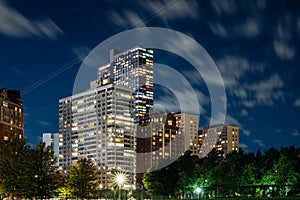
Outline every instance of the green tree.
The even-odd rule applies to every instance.
[[[54,152],[51,146],[46,146],[45,142],[40,142],[42,143],[37,144],[34,151],[34,165],[32,166],[34,169],[34,181],[36,196],[40,197],[41,199],[53,197],[52,196],[55,189],[56,173],[56,159],[58,159],[54,156]]]
[[[70,168],[66,182],[67,187],[72,195],[78,197],[82,199],[91,197],[93,193],[97,188],[98,184],[97,181],[98,177],[98,173],[97,168],[90,159],[84,158],[79,160],[78,159],[77,163]]]
[[[2,195],[6,196],[17,197],[21,198],[25,197],[29,198],[32,197],[32,182],[34,178],[33,161],[32,156],[33,158],[33,150],[27,144],[25,140],[13,139],[9,141],[3,141],[0,145],[0,186]]]
[[[244,153],[242,149],[238,150],[240,151],[233,151],[227,154],[225,159],[224,162],[225,172],[224,177],[226,186],[228,186],[229,193],[233,196],[235,196],[237,192],[238,194],[241,183],[241,179],[243,171],[244,161],[244,157],[245,159]]]
[[[275,175],[274,180],[275,184],[279,187],[280,191],[279,192],[280,196],[287,195],[287,194],[293,187],[297,182],[299,177],[299,175],[295,170],[292,161],[288,159],[285,155],[281,155],[278,160],[274,165],[274,171],[273,169]]]

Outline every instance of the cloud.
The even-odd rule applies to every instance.
[[[242,133],[247,136],[250,136],[251,134],[249,130],[242,130]]]
[[[45,38],[53,39],[57,39],[63,32],[51,19],[45,18],[33,21],[29,20],[16,10],[8,5],[5,1],[0,1],[0,34],[11,37],[15,37],[19,38],[35,36]]]
[[[191,18],[195,19],[198,18],[199,12],[197,3],[193,1],[185,2],[187,1],[170,1],[164,0],[166,1],[140,1],[140,8],[146,10],[149,14],[142,17],[135,12],[134,11],[126,10],[122,12],[111,12],[107,15],[110,20],[115,24],[121,27],[127,28],[134,27],[146,27],[146,23],[154,18],[157,18],[163,21],[167,26],[169,21],[187,18]]]
[[[233,101],[229,102],[233,105],[242,105],[246,107],[251,108],[260,105],[270,106],[279,101],[284,102],[285,98],[282,89],[285,84],[281,77],[277,74],[273,74],[269,77],[259,81],[251,82],[245,78],[250,76],[248,75],[256,75],[264,71],[264,64],[258,63],[250,63],[248,59],[244,57],[238,56],[226,56],[216,61],[216,63],[222,75],[223,80],[226,87],[227,93],[235,97]],[[245,111],[243,111],[242,116],[246,116],[249,114]]]
[[[221,73],[226,87],[230,87],[238,85],[239,83],[240,78],[242,78],[251,68],[250,69],[250,64],[246,58],[242,57],[231,56],[227,56],[217,61],[216,63]]]
[[[248,37],[252,37],[257,36],[260,32],[260,25],[258,21],[253,19],[249,18],[244,23],[239,25],[235,27],[235,32],[240,34],[240,35]]]
[[[246,109],[242,109],[241,112],[241,116],[248,116],[249,115],[247,110]]]
[[[224,39],[236,39],[237,37],[242,38],[252,38],[260,34],[261,32],[261,26],[259,20],[252,18],[247,18],[242,22],[234,25],[222,24],[221,21],[211,22],[208,23],[211,30],[215,35],[220,37]]]
[[[295,130],[292,134],[292,136],[300,136],[300,132],[299,134],[298,130]]]
[[[296,106],[300,107],[300,99],[298,99],[294,102],[294,106]]]
[[[186,18],[192,18],[194,19],[198,18],[199,14],[199,9],[197,4],[196,1],[170,1],[164,0],[166,1],[142,1],[141,0],[140,5],[154,16],[159,18],[165,22],[166,22],[170,20],[174,20]]]
[[[293,46],[287,43],[289,42],[282,40],[275,40],[273,44],[274,45],[274,49],[277,56],[281,59],[285,60],[289,60],[293,58],[295,54],[295,50]]]
[[[90,53],[91,49],[89,47],[85,46],[75,46],[71,48],[73,53],[75,54],[80,61],[83,61],[88,54]]]
[[[155,84],[161,87],[162,85],[160,94],[157,100],[155,98],[155,104],[158,104],[163,107],[170,112],[175,112],[179,111],[187,113],[194,114],[204,113],[205,111],[202,105],[205,103],[209,103],[209,101],[205,95],[201,91],[196,88],[193,88],[186,78],[178,71],[173,68],[166,65],[156,63],[154,68]]]
[[[247,136],[251,135],[251,134],[250,130],[246,129],[236,118],[228,114],[222,113],[218,113],[220,114],[216,117],[221,118],[219,119],[212,119],[212,124],[210,125],[215,125],[214,121],[221,121],[220,119],[223,119],[225,115],[225,120],[224,125],[235,126],[239,127],[239,132],[242,133]],[[211,120],[208,118],[207,116],[207,120]]]
[[[253,142],[254,143],[261,147],[265,147],[265,145],[262,140],[254,139]]]
[[[141,17],[138,16],[135,12],[129,11],[125,11],[123,12],[111,12],[108,16],[108,17],[114,24],[119,26],[122,27],[127,28],[132,27],[136,28],[141,27],[145,27],[146,25]]]
[[[213,23],[209,23],[209,26],[211,30],[214,34],[223,38],[227,38],[229,34],[228,32],[223,25],[219,22],[215,22]]]
[[[238,83],[227,89],[230,93],[232,95],[235,97],[235,103],[250,108],[254,107],[258,105],[270,106],[274,105],[274,103],[279,101],[284,102],[285,98],[282,89],[284,86],[284,82],[278,74],[273,74],[268,78],[257,82],[251,83],[244,83],[235,81]]]
[[[292,18],[290,15],[286,14],[281,20],[278,24],[276,29],[274,42],[273,43],[275,53],[279,59],[286,60],[290,60],[294,58],[295,54],[295,49],[293,45],[294,41],[293,42],[292,29]]]
[[[300,17],[298,17],[297,22],[297,26],[299,34],[300,32]]]
[[[222,1],[216,0],[211,0],[211,5],[214,10],[215,11],[217,15],[221,16],[226,14],[227,15],[231,15],[236,13],[237,11],[237,7],[235,3],[235,1],[226,0]]]
[[[274,100],[284,100],[284,95],[282,91],[280,89],[284,86],[284,82],[283,81],[278,74],[273,74],[271,77],[265,80],[260,81],[256,83],[250,84],[248,84],[244,87],[250,92],[251,92],[254,97],[255,104],[264,105],[272,105],[274,104]]]
[[[47,126],[51,126],[52,125],[48,122],[41,120],[37,120],[37,122],[41,125]]]
[[[274,132],[277,133],[282,133],[284,131],[281,129],[275,129]]]
[[[12,66],[10,66],[9,69],[15,73],[21,76],[25,75],[24,74],[24,72],[23,71]]]
[[[239,143],[239,147],[245,150],[246,149],[248,148],[248,145],[244,143]]]
[[[226,117],[225,124],[230,125],[238,126],[241,127],[241,125],[238,121],[238,120],[231,116],[227,114]]]

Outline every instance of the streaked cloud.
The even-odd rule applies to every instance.
[[[47,126],[51,126],[52,125],[48,122],[41,120],[37,120],[37,122],[41,125]]]
[[[146,25],[141,17],[135,12],[130,11],[118,12],[112,11],[108,16],[109,19],[116,25],[121,26],[119,27],[129,28],[133,27],[134,28],[143,27],[147,26]]]
[[[214,34],[223,38],[227,38],[229,34],[227,30],[221,23],[222,22],[214,22],[212,23],[213,22],[209,23],[209,26],[211,30]]]
[[[241,78],[250,70],[251,70],[249,61],[245,58],[244,57],[232,56],[227,56],[217,61],[216,63],[221,73],[226,87],[231,87],[236,86],[238,85]]]
[[[292,136],[296,136],[294,137],[299,136],[300,136],[300,132],[299,134],[298,130],[295,130],[292,134]]]
[[[284,101],[284,94],[281,88],[283,88],[284,84],[283,80],[281,78],[278,74],[272,74],[268,79],[260,81],[256,83],[252,84],[248,84],[245,86],[247,90],[251,92],[254,97],[254,99],[256,102],[256,104],[263,105],[273,105],[275,100]]]
[[[250,130],[242,130],[242,133],[247,136],[251,135],[251,134]]]
[[[214,10],[216,13],[216,14],[220,16],[225,15],[231,15],[236,13],[237,11],[237,7],[235,3],[235,1],[225,0],[220,1],[218,0],[211,0],[211,5]]]
[[[226,114],[226,117],[225,124],[237,126],[241,127],[241,125],[238,121],[238,120],[231,116],[232,115]]]
[[[294,102],[294,106],[296,106],[300,107],[300,98],[298,99]]]
[[[258,139],[251,140],[254,141],[252,142],[258,145],[260,147],[265,147],[266,146],[263,141]]]
[[[0,34],[11,37],[15,37],[19,38],[36,36],[39,37],[51,39],[57,39],[59,36],[64,34],[62,30],[50,19],[46,18],[42,18],[34,21],[31,21],[24,16],[4,1],[0,1]]]
[[[266,79],[252,83],[240,83],[240,85],[228,89],[230,92],[230,94],[238,98],[235,101],[245,106],[250,108],[254,107],[258,105],[270,106],[274,105],[275,102],[284,102],[285,100],[284,91],[283,93],[284,82],[281,77],[277,74],[272,75]]]
[[[274,49],[277,56],[282,59],[286,59],[288,60],[293,58],[295,54],[295,50],[293,46],[287,43],[289,42],[282,40],[275,40],[273,46],[274,44]]]
[[[247,110],[246,109],[242,109],[241,112],[241,116],[248,116],[249,115]]]
[[[300,17],[298,17],[297,22],[297,27],[299,34],[300,32]]]
[[[146,23],[151,20],[155,18],[160,19],[167,27],[170,21],[187,18],[191,18],[196,19],[199,15],[198,5],[196,1],[179,1],[177,0],[173,1],[169,1],[166,0],[162,1],[140,1],[139,5],[141,9],[145,10],[147,13],[141,17],[137,12],[130,10],[126,10],[119,12],[114,12],[116,11],[111,12],[107,15],[110,20],[116,25],[121,27],[128,28],[146,27]]]
[[[12,66],[10,66],[9,69],[15,73],[21,76],[25,75],[23,74],[25,73],[21,70]]]
[[[261,32],[261,26],[259,20],[258,20],[254,18],[248,18],[243,21],[239,23],[232,25],[224,24],[220,21],[211,22],[210,21],[209,26],[211,30],[215,35],[220,37],[224,39],[228,39],[235,38],[233,39],[240,38],[251,38],[256,36],[260,34]]]
[[[273,105],[275,101],[284,101],[284,94],[282,90],[284,86],[284,82],[278,74],[274,74],[267,78],[262,80],[253,82],[249,82],[249,80],[243,79],[247,76],[252,73],[259,73],[263,72],[264,68],[264,64],[254,63],[250,63],[245,57],[231,56],[226,56],[216,62],[219,69],[222,75],[227,91],[233,96],[238,97],[233,103],[238,103],[238,102],[246,107],[253,107],[257,105]],[[247,113],[244,111],[243,115],[246,116]]]
[[[281,129],[275,129],[274,132],[277,133],[282,133],[284,131]]]
[[[88,54],[90,53],[91,49],[89,47],[80,45],[76,45],[78,46],[75,46],[71,48],[72,52],[76,55],[79,60],[83,61]]]
[[[274,49],[275,53],[279,59],[286,60],[290,60],[294,58],[295,54],[295,48],[293,45],[294,43],[292,33],[292,26],[293,28],[292,22],[293,24],[292,17],[289,15],[285,15],[278,24],[276,30],[275,34],[275,38],[273,44]]]
[[[212,125],[216,123],[213,123],[215,121],[220,121],[222,120],[219,120],[225,118],[225,120],[224,124],[227,125],[238,126],[239,128],[240,133],[241,133],[247,136],[251,135],[251,134],[250,130],[246,129],[244,125],[240,123],[238,119],[231,115],[227,113],[228,114],[222,113],[218,113],[218,116],[216,116],[221,119],[215,119],[212,120]],[[207,117],[206,119],[209,121],[210,119]]]
[[[244,143],[239,143],[239,147],[245,150],[248,149],[248,145]]]
[[[245,22],[235,27],[234,28],[236,33],[240,33],[240,35],[248,37],[252,37],[257,36],[260,32],[260,25],[258,21],[251,18],[247,18]]]
[[[140,6],[142,7],[154,16],[161,19],[162,21],[166,22],[170,20],[176,20],[186,18],[191,18],[195,19],[199,17],[199,9],[198,5],[196,1],[178,1],[180,0],[170,1],[165,0],[163,1],[142,1],[140,2]]]

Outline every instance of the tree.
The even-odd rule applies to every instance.
[[[273,169],[275,175],[274,179],[275,183],[279,188],[280,190],[279,192],[280,196],[287,195],[287,194],[297,182],[299,177],[299,175],[294,169],[294,165],[293,167],[292,161],[288,160],[286,156],[285,155],[281,155],[278,160],[274,165],[274,171]]]
[[[82,199],[87,198],[88,198],[93,195],[91,194],[97,189],[98,183],[97,184],[98,175],[97,168],[90,159],[84,158],[78,160],[77,163],[70,168],[66,182],[67,187],[72,195],[78,197]]]
[[[55,189],[56,169],[56,159],[58,159],[54,156],[54,152],[50,145],[46,147],[46,145],[43,141],[42,143],[37,144],[34,151],[34,165],[32,166],[34,169],[35,174],[34,175],[34,181],[36,196],[40,197],[42,199],[51,197]]]
[[[33,162],[33,150],[27,144],[25,140],[21,140],[17,138],[9,141],[3,141],[0,145],[0,181],[1,195],[15,197],[20,197],[18,198],[26,197],[28,198],[32,197],[32,182],[34,177]]]

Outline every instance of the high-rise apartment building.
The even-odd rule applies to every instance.
[[[119,86],[111,84],[100,87],[90,88],[90,90],[59,100],[59,127],[60,137],[59,150],[60,148],[59,162],[60,170],[67,170],[74,162],[83,157],[90,158],[96,162],[99,166],[106,166],[110,169],[115,169],[131,173],[135,173],[135,140],[133,119],[131,115],[133,107],[133,90],[123,86]],[[106,184],[110,181],[103,179],[102,187],[108,187]],[[133,177],[130,181],[131,185],[135,181]]]
[[[112,169],[128,172],[129,185],[135,184],[136,161],[136,145],[135,124],[138,123],[140,118],[147,117],[153,105],[153,50],[140,47],[135,47],[125,51],[114,49],[110,51],[110,62],[98,68],[97,80],[92,81],[88,90],[59,100],[59,166],[60,170],[65,171],[75,162],[82,157],[92,158],[102,168],[104,173],[109,174]],[[100,185],[104,188],[109,186],[110,182],[107,176],[102,176]]]
[[[58,165],[59,149],[59,134],[57,133],[43,133],[43,141],[46,145],[47,146],[51,146],[54,152],[54,155],[57,159],[57,165]]]
[[[164,162],[168,163],[173,161],[183,154],[190,146],[197,134],[199,117],[198,116],[184,113],[171,113],[167,114],[161,113],[151,113],[149,117],[141,119],[139,124],[137,127],[137,149],[136,147],[137,155],[137,183],[142,185],[143,172],[150,168],[157,167]]]
[[[198,154],[200,158],[204,157],[214,148],[219,151],[222,152],[222,156],[224,156],[228,153],[235,150],[238,151],[239,145],[239,127],[234,126],[220,125],[215,125],[199,131],[198,140],[198,141],[202,143]]]
[[[114,49],[110,51],[110,63],[103,66],[99,67],[98,72],[98,85],[104,85],[109,83],[113,83],[117,85],[121,85],[130,88],[134,89],[134,105],[133,114],[134,120],[137,124],[140,118],[147,116],[153,106],[153,94],[154,90],[153,83],[153,50],[140,47],[134,47],[134,48],[124,51],[118,49]]]
[[[5,88],[1,88],[3,89],[0,89],[0,141],[6,141],[15,138],[23,139],[24,137],[24,122],[23,103],[21,98],[20,91],[14,90],[9,90]]]

